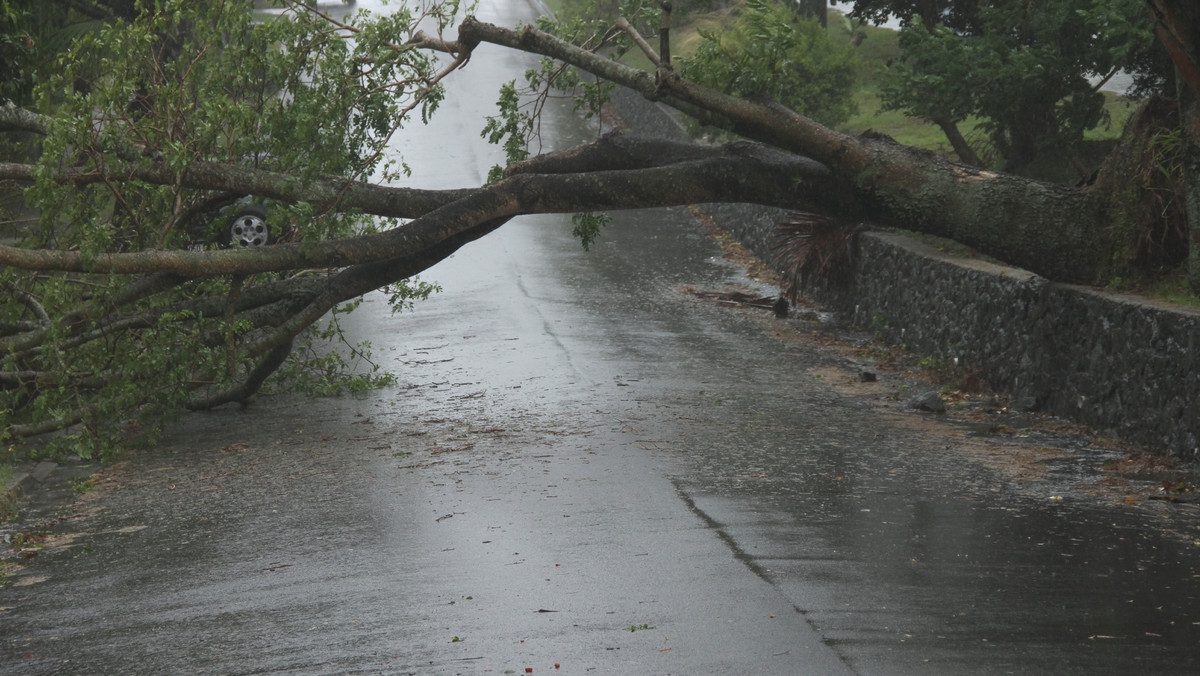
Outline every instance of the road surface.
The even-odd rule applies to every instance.
[[[96,474],[96,486],[50,527],[0,593],[0,674],[110,673],[665,674],[1195,673],[1200,667],[1200,534],[1194,508],[1116,496],[1089,468],[1123,456],[994,414],[980,425],[946,423],[903,404],[917,386],[904,375],[880,370],[878,383],[860,383],[858,371],[877,367],[831,344],[818,323],[699,300],[690,290],[755,289],[687,208],[616,215],[591,252],[583,253],[565,217],[520,218],[429,271],[444,290],[409,313],[392,314],[378,295],[344,321],[354,337],[371,341],[377,362],[398,374],[398,385],[359,397],[312,401],[261,397],[252,405],[187,416],[160,447]],[[528,60],[483,46],[456,84],[433,126],[397,147],[425,187],[477,186],[500,155],[477,141],[481,114],[490,113],[496,83],[518,77]],[[578,142],[596,131],[559,109],[544,126],[547,149]],[[519,0],[482,6],[483,19],[513,26],[531,7]],[[997,419],[1018,433],[997,435]]]

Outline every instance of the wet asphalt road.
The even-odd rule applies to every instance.
[[[1196,673],[1200,668],[1200,529],[1195,509],[1141,501],[1126,503],[1089,488],[1083,466],[1100,464],[1107,452],[1080,446],[1064,454],[1049,435],[977,436],[969,428],[932,422],[894,400],[910,386],[883,372],[876,386],[856,383],[857,365],[811,337],[812,324],[698,301],[683,288],[722,289],[745,280],[685,208],[618,215],[589,254],[570,238],[569,218],[520,218],[426,274],[444,290],[413,312],[393,316],[376,295],[346,321],[400,384],[362,397],[310,402],[261,397],[254,405],[188,416],[156,452],[105,471],[0,594],[0,673],[425,673],[700,674]],[[477,185],[498,156],[474,141],[498,80],[518,76],[525,62],[500,52],[476,55],[458,83],[471,95],[403,151],[422,186]],[[553,116],[544,130],[550,148],[580,140],[590,131],[564,113]],[[528,6],[483,8],[481,16],[511,26]]]

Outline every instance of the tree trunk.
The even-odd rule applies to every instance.
[[[960,161],[971,166],[983,167],[984,163],[962,135],[955,122],[948,116],[939,116],[932,120],[944,133]]]
[[[91,255],[69,250],[36,250],[0,245],[0,264],[27,270],[48,270],[93,273],[141,274],[163,272],[193,277],[360,265],[418,254],[490,220],[524,214],[631,209],[713,202],[745,202],[829,211],[852,203],[848,186],[817,162],[753,143],[739,142],[717,147],[617,135],[607,136],[591,144],[512,166],[504,179],[479,189],[438,191],[397,189],[342,181],[343,207],[353,206],[371,214],[389,217],[417,217],[405,226],[380,233],[314,243],[283,243],[268,247],[197,252],[160,250]],[[272,174],[198,162],[178,177],[180,184],[188,188],[207,187],[256,175],[264,185],[273,185]],[[324,179],[308,185],[293,185],[281,194],[296,199],[337,190]],[[161,183],[173,180],[171,173],[153,168],[132,174],[138,179]],[[58,179],[77,182],[112,179],[93,171],[84,176],[67,169]],[[30,175],[33,168],[26,165],[0,165],[0,177]]]
[[[654,76],[579,49],[531,26],[516,32],[467,18],[460,26],[459,48],[469,49],[482,41],[555,58],[639,92],[648,99],[666,103],[704,122],[728,128],[739,135],[820,161],[850,186],[854,197],[838,205],[841,214],[867,218],[886,224],[951,238],[996,257],[1050,278],[1081,283],[1101,283],[1113,276],[1114,253],[1125,245],[1106,224],[1102,201],[1088,189],[1041,182],[950,163],[928,152],[869,137],[854,137],[834,131],[776,104],[734,98],[684,81],[672,72],[660,71]]]
[[[189,335],[188,343],[204,349],[229,347],[227,363],[249,366],[239,382],[222,383],[219,363],[206,359],[183,363],[178,396],[191,395],[190,406],[205,407],[249,397],[286,357],[295,336],[339,303],[419,273],[518,214],[627,209],[712,202],[747,202],[829,214],[843,220],[876,222],[948,237],[1053,279],[1089,283],[1105,282],[1134,260],[1128,254],[1138,233],[1122,215],[1145,220],[1159,203],[1136,200],[1179,196],[1153,184],[1129,201],[1124,191],[1138,176],[1130,170],[1121,184],[1113,165],[1089,188],[1061,186],[956,164],[879,136],[854,137],[835,132],[776,104],[732,98],[683,80],[665,64],[653,73],[639,71],[569,44],[530,26],[516,32],[467,17],[453,42],[417,33],[410,46],[455,53],[454,68],[465,63],[476,44],[489,42],[559,60],[754,141],[708,146],[618,135],[511,165],[502,179],[478,188],[439,191],[392,188],[328,176],[309,181],[242,167],[198,161],[185,168],[147,163],[138,147],[120,148],[101,167],[36,169],[28,164],[0,164],[0,179],[33,180],[36,170],[57,172],[44,178],[79,184],[134,181],[182,188],[310,202],[321,211],[349,210],[413,220],[386,232],[337,240],[283,244],[252,250],[171,251],[155,250],[108,254],[70,250],[36,250],[0,245],[0,264],[24,272],[8,290],[22,306],[17,320],[0,323],[0,351],[7,359],[0,386],[34,398],[50,391],[100,391],[100,400],[72,400],[41,420],[32,415],[11,433],[35,433],[102,416],[104,389],[123,378],[120,364],[63,370],[41,356],[80,353],[167,323]],[[1189,0],[1147,0],[1183,81],[1184,164],[1191,188],[1185,194],[1195,240],[1200,240],[1200,75],[1194,41],[1200,33],[1200,6]],[[0,106],[0,128],[44,135],[47,119],[12,106]],[[63,306],[47,313],[37,291],[49,289],[55,275],[88,282],[78,294],[44,295]],[[253,284],[195,283],[197,279],[323,268],[326,275],[265,276]],[[939,122],[962,158],[979,162],[951,122]],[[213,320],[253,328],[235,338]],[[1155,167],[1153,153],[1142,153],[1134,167]],[[209,374],[197,380],[188,370]]]
[[[1147,0],[1146,4],[1154,21],[1159,40],[1166,48],[1176,68],[1182,145],[1181,152],[1185,185],[1184,194],[1190,238],[1188,265],[1188,280],[1193,291],[1200,294],[1200,4],[1192,0]]]

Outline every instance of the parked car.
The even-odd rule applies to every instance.
[[[259,247],[275,243],[266,222],[267,212],[265,207],[252,201],[240,201],[218,212],[223,216],[228,216],[227,224],[218,231],[218,244],[230,247]]]
[[[206,212],[189,227],[190,249],[198,251],[208,247],[216,246],[226,248],[259,247],[274,244],[283,233],[272,233],[267,221],[268,217],[268,207],[266,201],[250,194],[216,209]]]

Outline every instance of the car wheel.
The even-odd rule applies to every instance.
[[[258,207],[246,207],[239,210],[229,223],[228,230],[229,245],[235,247],[258,247],[268,245],[272,243],[271,235],[266,223],[266,211]]]

